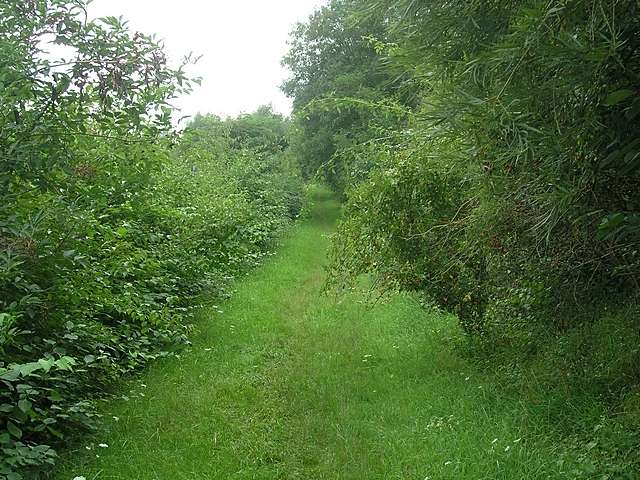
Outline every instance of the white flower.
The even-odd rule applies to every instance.
[[[77,476],[72,479],[74,480],[86,480],[86,477],[82,476]]]
[[[100,443],[98,446],[102,448],[108,448],[108,444],[104,443]]]

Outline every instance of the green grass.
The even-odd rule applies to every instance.
[[[433,479],[537,479],[576,478],[560,463],[564,450],[544,412],[544,404],[525,401],[500,389],[491,377],[478,371],[451,348],[459,334],[454,317],[423,310],[411,296],[394,294],[370,306],[364,292],[354,291],[343,297],[323,296],[320,292],[324,279],[325,251],[339,206],[327,193],[317,194],[310,220],[294,228],[275,257],[238,284],[237,294],[219,308],[201,313],[200,332],[193,340],[193,347],[179,358],[161,361],[133,383],[127,399],[109,404],[104,410],[106,419],[100,431],[64,457],[53,478],[122,479],[200,480],[213,479]]]

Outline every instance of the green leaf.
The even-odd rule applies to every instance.
[[[48,359],[40,359],[38,360],[38,364],[45,372],[49,372],[52,367],[54,366],[55,362],[56,361],[51,358],[46,358]]]
[[[17,368],[21,376],[25,377],[38,370],[42,368],[42,366],[37,362],[30,362],[32,363],[21,364],[23,365],[18,365]]]
[[[50,433],[59,438],[62,439],[64,438],[64,434],[58,430],[50,426],[47,426],[47,429]]]
[[[71,357],[67,356],[64,356],[59,359],[55,361],[55,366],[62,370],[67,370],[71,371],[73,366],[76,365],[76,361]]]
[[[22,399],[18,401],[18,407],[22,412],[27,413],[32,410],[32,404],[29,400],[25,399]]]
[[[55,390],[51,392],[51,394],[47,397],[50,401],[55,402],[60,402],[62,399],[62,395],[57,391]]]
[[[601,222],[598,227],[597,237],[600,241],[608,238],[615,233],[620,226],[624,223],[626,219],[626,215],[623,213],[615,213],[603,218]]]
[[[604,104],[608,106],[614,106],[625,100],[635,93],[631,90],[627,89],[622,89],[611,93],[605,98]]]
[[[21,429],[16,426],[13,422],[9,421],[7,423],[7,431],[14,437],[18,439],[20,439],[21,438],[23,433]]]

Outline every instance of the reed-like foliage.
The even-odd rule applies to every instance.
[[[352,35],[369,54],[353,58],[349,70],[375,70],[379,81],[360,96],[357,84],[345,89],[338,82],[321,83],[308,76],[299,88],[298,122],[305,128],[308,118],[320,119],[321,142],[331,154],[317,171],[346,194],[345,215],[333,244],[332,283],[345,289],[362,273],[373,273],[380,286],[421,292],[427,302],[456,314],[470,338],[481,339],[489,353],[512,347],[523,358],[545,351],[590,326],[610,322],[620,348],[607,348],[597,368],[587,347],[580,353],[565,351],[568,360],[560,367],[561,347],[549,365],[580,388],[620,401],[632,393],[640,381],[640,353],[637,347],[637,321],[640,268],[640,48],[640,14],[637,2],[628,0],[404,1],[334,1],[319,15],[342,20],[341,36]],[[295,39],[314,52],[328,48],[345,63],[351,58],[316,17],[306,29],[296,31]],[[307,131],[303,146],[314,143],[313,131]],[[361,35],[362,27],[375,24],[370,34]],[[597,338],[590,347],[601,355]],[[347,121],[351,118],[367,119],[359,124]]]

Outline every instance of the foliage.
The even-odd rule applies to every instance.
[[[294,107],[298,112],[293,133],[292,150],[297,158],[304,159],[301,163],[303,174],[307,180],[319,174],[322,179],[337,190],[343,190],[344,162],[328,163],[330,158],[339,151],[368,139],[364,133],[374,118],[383,119],[387,113],[380,114],[374,109],[366,108],[366,103],[384,99],[384,94],[378,86],[392,81],[380,66],[378,56],[369,38],[383,31],[377,16],[360,23],[352,17],[353,9],[359,2],[350,0],[331,3],[317,11],[306,24],[299,24],[293,32],[290,41],[290,50],[282,63],[292,71],[292,77],[282,85],[283,91],[294,99]],[[328,98],[338,99],[347,98],[357,99],[357,103],[349,102],[343,104],[341,108],[327,108],[327,104],[319,101]],[[387,127],[392,127],[393,122],[387,122]]]
[[[309,128],[294,149],[316,144],[332,145],[320,153],[338,177],[330,182],[337,190],[346,190],[345,215],[334,242],[331,283],[344,289],[353,285],[360,274],[373,273],[378,285],[419,292],[428,303],[457,315],[471,345],[480,342],[496,363],[509,361],[508,349],[517,350],[520,361],[547,361],[548,373],[559,375],[562,356],[574,359],[565,365],[575,386],[621,405],[628,391],[637,388],[640,353],[620,344],[598,362],[598,348],[572,350],[566,340],[580,331],[579,339],[603,334],[603,322],[612,328],[604,334],[616,339],[624,328],[638,328],[637,305],[640,269],[639,123],[640,101],[639,11],[637,2],[629,0],[557,0],[416,2],[411,0],[363,2],[335,1],[295,32],[291,56],[326,49],[346,63],[349,53],[330,50],[349,34],[353,43],[368,41],[377,59],[359,62],[358,57],[343,70],[356,78],[370,72],[368,65],[375,65],[378,74],[363,94],[358,79],[338,91],[329,81],[317,82],[316,67],[310,62],[290,62],[297,88],[285,91],[295,96],[298,124],[330,110],[317,133]],[[340,124],[331,120],[356,107],[368,111],[364,124]],[[309,35],[327,22],[345,26],[322,36]],[[311,158],[308,169],[314,170],[320,161]]]
[[[310,218],[291,231],[275,259],[254,275],[241,281],[217,322],[207,324],[178,366],[169,361],[134,383],[126,401],[110,402],[108,410],[116,419],[107,419],[99,430],[63,461],[51,478],[63,480],[104,475],[121,479],[144,478],[150,473],[160,479],[212,477],[232,478],[240,471],[240,478],[359,479],[525,479],[529,480],[630,479],[638,477],[626,473],[635,456],[613,456],[613,452],[627,449],[633,439],[620,434],[620,424],[614,419],[601,418],[604,410],[594,399],[539,390],[529,398],[518,389],[506,392],[492,373],[478,371],[476,365],[461,358],[451,344],[462,336],[454,316],[422,308],[414,295],[389,294],[370,305],[367,279],[338,301],[318,290],[326,274],[324,267],[328,235],[340,213],[340,205],[325,187],[309,186]],[[582,436],[560,437],[560,425],[577,418]],[[561,410],[569,410],[574,417],[557,423]]]
[[[4,2],[0,6],[0,344],[0,478],[15,479],[55,460],[55,452],[71,434],[91,427],[96,419],[94,401],[124,376],[187,341],[191,315],[201,294],[226,295],[226,287],[237,274],[260,262],[278,231],[299,212],[300,187],[292,163],[274,142],[284,139],[287,122],[264,108],[254,115],[226,122],[198,118],[180,137],[172,131],[170,99],[189,90],[192,83],[181,68],[170,68],[161,47],[152,37],[129,31],[125,22],[111,17],[87,22],[83,0]],[[247,121],[257,134],[231,134]]]
[[[457,313],[468,332],[516,329],[545,322],[555,329],[577,325],[604,304],[612,306],[636,296],[638,260],[637,129],[638,96],[637,5],[633,2],[492,2],[376,2],[364,5],[335,1],[295,32],[291,59],[301,52],[344,44],[343,35],[355,37],[373,21],[381,37],[367,39],[380,57],[378,67],[398,75],[396,83],[371,85],[384,100],[372,101],[365,95],[337,99],[331,87],[318,86],[314,67],[305,62],[293,63],[295,89],[285,90],[297,96],[299,116],[305,117],[310,110],[356,108],[376,111],[365,128],[352,127],[360,141],[336,145],[328,164],[335,164],[348,191],[347,215],[337,239],[334,280],[346,280],[366,271],[377,271],[383,283],[424,292],[443,308]],[[347,25],[320,38],[299,32],[316,32],[326,22]],[[334,139],[347,135],[338,126],[328,134]],[[368,73],[367,67],[354,61],[352,68]],[[419,99],[414,105],[406,101],[408,91]],[[317,141],[328,135],[320,130]]]

